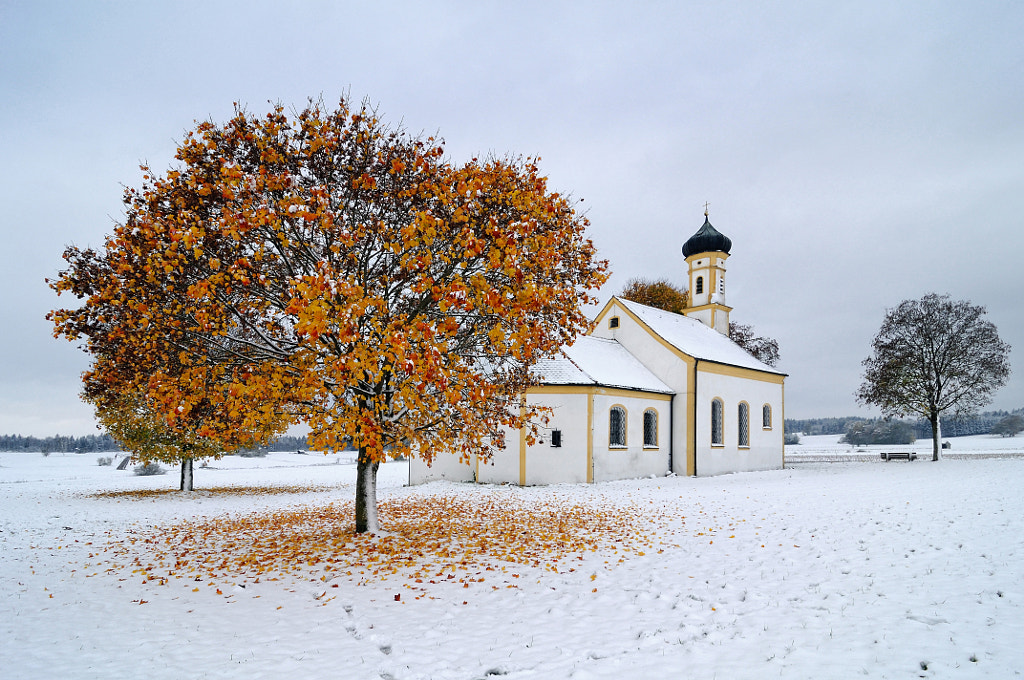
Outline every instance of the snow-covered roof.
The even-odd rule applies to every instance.
[[[780,371],[758,360],[729,338],[695,319],[644,305],[621,298],[615,298],[617,302],[625,307],[636,316],[655,333],[668,343],[686,354],[698,359],[780,375],[786,375]]]
[[[659,393],[673,394],[674,390],[664,383],[615,340],[580,335],[572,346],[562,346],[560,356],[539,361],[533,371],[544,385],[596,385]]]

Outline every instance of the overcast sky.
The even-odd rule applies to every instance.
[[[76,397],[87,357],[67,341],[52,339],[46,311],[74,300],[56,298],[43,281],[61,270],[64,245],[97,246],[122,216],[121,185],[138,186],[143,160],[162,172],[170,166],[176,144],[197,120],[225,121],[235,101],[260,114],[274,102],[301,107],[310,95],[334,104],[342,93],[374,102],[386,119],[413,132],[440,133],[454,162],[484,153],[539,155],[551,187],[585,201],[591,237],[615,273],[600,295],[609,298],[632,276],[687,280],[680,245],[702,225],[705,200],[714,226],[733,240],[728,275],[732,318],[780,341],[788,418],[875,414],[854,403],[862,365],[886,309],[932,291],[983,304],[1012,350],[1013,375],[991,408],[1024,407],[1024,234],[1024,2],[810,2],[561,2],[60,2],[0,0],[0,300],[0,433],[37,435],[95,433],[90,409]]]

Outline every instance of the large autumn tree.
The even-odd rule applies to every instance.
[[[351,441],[357,444],[356,531],[376,530],[376,475],[379,464],[389,456],[418,456],[428,461],[441,452],[490,456],[491,435],[502,426],[523,427],[538,414],[522,406],[520,395],[532,383],[531,366],[590,326],[582,310],[607,275],[584,231],[587,223],[568,198],[550,190],[534,159],[492,158],[457,164],[446,159],[439,140],[415,137],[382,123],[374,111],[342,100],[333,111],[315,101],[291,117],[279,106],[260,118],[240,109],[224,126],[205,121],[187,135],[177,152],[178,165],[162,175],[145,168],[142,188],[126,192],[127,220],[115,229],[101,256],[112,271],[138,271],[127,282],[117,275],[75,290],[86,299],[83,308],[55,312],[58,333],[78,338],[118,293],[119,314],[142,344],[177,349],[178,368],[150,376],[146,396],[161,413],[172,414],[188,402],[191,383],[201,399],[219,393],[261,410],[246,423],[252,430],[282,414],[310,425],[312,445],[329,451]],[[78,279],[74,260],[55,285]]]
[[[932,293],[917,300],[906,300],[886,312],[882,325],[872,343],[872,353],[863,363],[865,370],[862,384],[855,395],[861,404],[878,406],[886,416],[900,417],[914,415],[926,417],[931,424],[934,461],[940,458],[940,417],[946,413],[957,415],[971,413],[990,402],[994,392],[1005,384],[1009,376],[1009,345],[1002,341],[994,324],[984,318],[986,311],[984,307]]]

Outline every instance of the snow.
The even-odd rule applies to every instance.
[[[780,371],[759,361],[726,336],[718,332],[695,319],[647,306],[622,298],[614,299],[624,306],[665,341],[685,353],[698,359],[777,374],[781,374]]]
[[[660,534],[643,555],[630,551],[587,553],[571,573],[516,566],[521,578],[489,577],[484,583],[428,585],[417,600],[398,574],[357,586],[356,578],[334,578],[328,599],[323,580],[301,572],[273,581],[241,585],[184,582],[144,583],[136,573],[104,569],[102,549],[169,524],[351,500],[356,473],[351,457],[271,453],[265,458],[226,458],[194,471],[198,493],[185,497],[175,493],[142,498],[93,495],[100,492],[174,488],[178,474],[144,478],[96,464],[97,455],[0,453],[0,665],[4,678],[249,678],[253,677],[424,678],[853,678],[1010,678],[1024,670],[1024,438],[951,438],[958,459],[881,462],[876,452],[890,447],[865,447],[861,461],[833,463],[851,452],[832,438],[805,437],[801,446],[787,447],[788,469],[705,478],[664,478],[526,489],[437,483],[407,488],[405,463],[388,463],[380,468],[381,501],[427,493],[470,497],[499,493],[538,502],[555,497],[589,505],[633,504]],[[320,489],[287,493],[203,494],[202,488],[264,485]]]
[[[609,387],[618,387],[657,393],[672,394],[673,390],[642,364],[617,341],[589,336],[579,336],[572,345],[561,347],[562,356],[539,361],[534,368],[542,383],[548,385],[599,385]]]

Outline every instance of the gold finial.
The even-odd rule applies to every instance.
[[[707,202],[705,202],[705,213],[704,211],[705,217],[708,217],[709,214],[708,209],[709,203]]]

